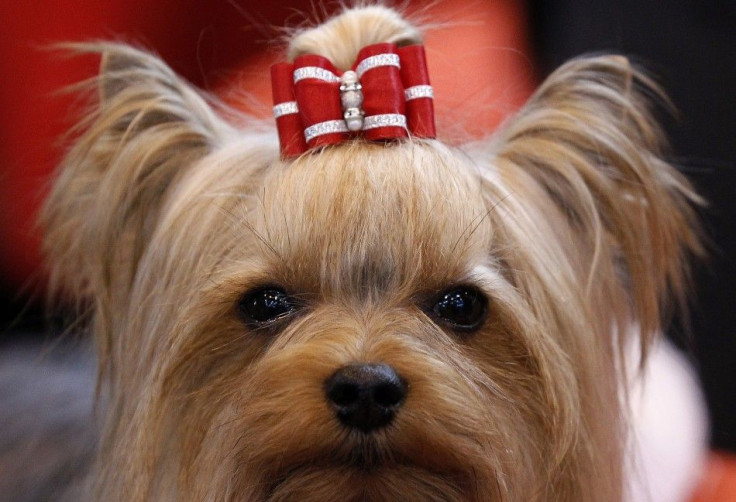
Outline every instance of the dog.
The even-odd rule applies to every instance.
[[[452,145],[398,125],[399,137],[374,138],[338,127],[293,151],[278,142],[272,125],[239,116],[191,87],[154,56],[129,46],[101,43],[77,48],[103,56],[96,88],[100,103],[84,123],[56,178],[41,217],[52,288],[57,296],[74,299],[86,310],[98,357],[99,438],[83,492],[93,500],[216,500],[619,501],[627,498],[627,460],[631,442],[629,378],[647,364],[647,357],[673,307],[686,302],[690,258],[703,252],[694,208],[702,202],[691,186],[664,158],[664,140],[651,110],[659,88],[620,55],[574,59],[553,73],[516,115],[486,140]],[[362,49],[379,43],[409,48],[421,43],[421,31],[398,12],[383,6],[352,7],[321,25],[292,33],[288,61],[322,57],[339,77],[351,70]],[[340,94],[364,92],[342,109],[365,129],[370,91],[365,73],[360,82],[343,80]],[[318,100],[317,111],[342,102]],[[330,134],[340,136],[333,144],[319,142]]]

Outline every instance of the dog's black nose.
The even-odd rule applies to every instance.
[[[325,390],[329,401],[336,410],[338,418],[344,425],[358,429],[366,433],[382,428],[390,423],[405,399],[407,391],[407,385],[391,366],[384,364],[352,364],[341,367],[326,381]]]

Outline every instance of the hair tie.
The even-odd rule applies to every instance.
[[[308,150],[339,143],[355,137],[362,137],[370,141],[383,141],[407,137],[435,138],[436,134],[434,121],[433,90],[430,85],[423,45],[415,45],[399,48],[393,43],[382,43],[363,47],[351,69],[340,73],[326,57],[312,54],[298,56],[293,63],[277,63],[271,67],[272,88],[274,105],[273,110],[278,130],[282,156],[286,158],[300,155]]]

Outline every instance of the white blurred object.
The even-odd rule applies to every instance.
[[[632,451],[627,468],[629,483],[629,501],[634,502],[687,502],[703,472],[708,446],[708,423],[706,407],[694,370],[682,354],[665,339],[653,346],[644,373],[637,373],[638,356],[630,358],[633,376],[629,395],[632,415]]]

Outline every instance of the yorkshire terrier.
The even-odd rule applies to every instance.
[[[631,439],[630,378],[647,365],[647,355],[673,305],[685,302],[689,256],[702,253],[694,209],[700,200],[687,181],[664,160],[662,135],[650,111],[658,88],[623,57],[605,56],[576,59],[552,73],[518,114],[486,141],[451,146],[433,137],[432,92],[418,47],[421,31],[390,8],[375,6],[349,9],[320,26],[292,34],[287,64],[274,68],[275,113],[281,149],[272,125],[244,119],[193,89],[154,56],[121,44],[95,44],[80,49],[102,55],[98,107],[83,125],[57,176],[42,216],[52,289],[87,306],[99,362],[100,436],[84,491],[93,500],[394,501],[626,501]]]

